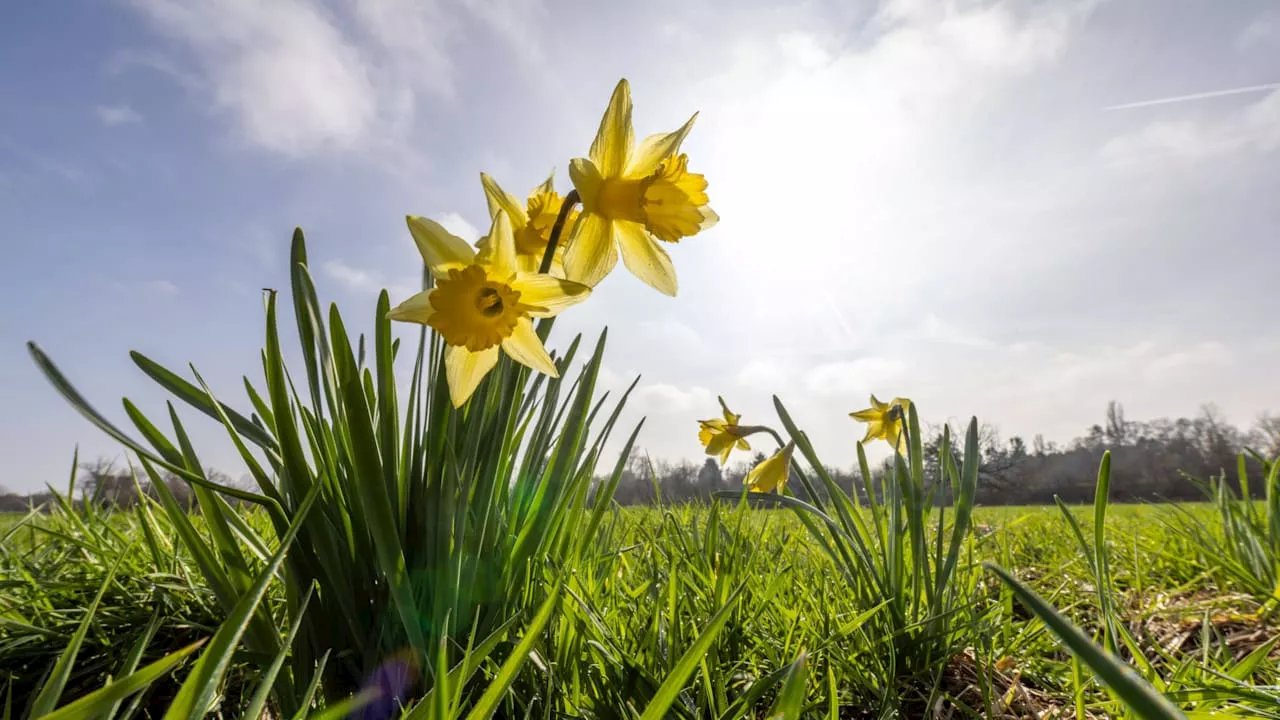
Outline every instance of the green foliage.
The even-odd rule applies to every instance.
[[[439,337],[419,334],[407,379],[395,374],[402,343],[392,338],[386,293],[379,298],[371,338],[352,334],[335,306],[320,312],[300,231],[293,241],[292,298],[301,373],[286,368],[276,293],[268,293],[261,380],[243,379],[252,412],[239,412],[215,397],[194,367],[187,379],[134,352],[135,364],[179,401],[221,424],[256,483],[256,492],[222,485],[206,474],[175,404],[168,404],[165,430],[127,399],[128,433],[94,409],[35,344],[29,348],[38,365],[75,408],[132,452],[154,492],[128,511],[73,504],[74,488],[51,492],[51,513],[17,516],[0,527],[0,658],[7,716],[90,717],[340,717],[475,718],[578,717],[603,720],[884,716],[1245,716],[1280,717],[1280,670],[1274,621],[1280,512],[1276,464],[1266,464],[1266,500],[1258,507],[1241,460],[1239,499],[1219,480],[1210,507],[1182,506],[1159,525],[1151,508],[1111,507],[1110,455],[1103,455],[1091,508],[975,508],[980,464],[979,425],[972,420],[959,449],[948,430],[926,450],[914,404],[906,414],[907,448],[873,489],[867,454],[858,446],[867,502],[832,477],[805,434],[775,397],[782,433],[798,450],[791,472],[808,501],[790,494],[720,493],[712,503],[623,510],[611,502],[640,429],[635,428],[610,474],[596,478],[596,464],[627,396],[608,410],[594,395],[605,336],[573,375],[578,338],[556,362],[561,378],[536,377],[505,357],[460,410],[450,404]],[[164,481],[166,472],[190,486],[195,506],[187,508]]]
[[[1166,519],[1174,529],[1193,539],[1197,555],[1208,571],[1224,586],[1239,586],[1263,604],[1263,613],[1272,617],[1280,608],[1280,458],[1269,461],[1262,459],[1264,496],[1260,502],[1251,493],[1246,455],[1241,454],[1237,466],[1237,494],[1224,473],[1206,482],[1200,481],[1215,511],[1216,528],[1205,518],[1176,509]]]
[[[302,708],[316,674],[325,667],[320,687],[330,701],[350,696],[389,658],[406,649],[422,672],[418,692],[433,687],[436,664],[421,661],[439,651],[447,668],[464,659],[467,638],[483,640],[513,630],[507,621],[555,591],[554,569],[573,562],[589,545],[591,535],[579,526],[598,457],[622,406],[592,425],[603,403],[592,400],[604,346],[604,335],[574,379],[536,377],[505,357],[467,405],[455,410],[448,401],[441,339],[421,333],[407,395],[399,396],[394,366],[400,343],[392,340],[386,292],[379,297],[369,358],[364,336],[354,343],[336,306],[323,315],[306,264],[305,245],[300,231],[293,236],[293,311],[304,370],[300,389],[284,363],[275,292],[268,293],[266,341],[263,354],[264,392],[246,376],[245,384],[255,411],[246,416],[218,400],[192,367],[193,384],[136,352],[136,364],[176,398],[221,422],[257,484],[259,493],[222,486],[207,478],[175,408],[169,405],[170,436],[126,399],[125,408],[144,445],[96,411],[35,344],[29,346],[38,366],[78,411],[138,455],[170,524],[227,618],[245,617],[223,645],[217,635],[206,655],[217,650],[222,668],[239,642],[274,683],[274,698],[286,713]],[[282,646],[283,623],[265,606],[251,600],[265,589],[268,547],[284,548],[291,533],[297,533],[283,562],[284,614],[297,619],[290,648]],[[162,483],[161,469],[191,483],[206,533],[200,531]],[[227,495],[262,507],[271,527],[264,533],[250,526],[225,501]],[[202,706],[220,670],[206,673],[191,707]],[[580,344],[576,338],[557,365],[562,377],[569,371]],[[144,517],[145,537],[159,538],[149,506]],[[610,497],[598,492],[592,523],[597,523]],[[306,613],[298,612],[311,587],[319,588]],[[289,662],[282,668],[272,661],[288,650]]]

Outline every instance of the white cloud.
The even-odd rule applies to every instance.
[[[717,407],[714,394],[707,389],[699,386],[683,387],[667,383],[645,383],[643,379],[632,395],[627,406],[647,415],[663,415],[704,412],[709,408]]]
[[[1252,151],[1260,154],[1273,152],[1280,147],[1280,90],[1275,90],[1256,102],[1212,116],[1180,119],[1157,119],[1137,130],[1112,139],[1103,146],[1101,153],[1106,160],[1121,166],[1142,165],[1171,160],[1194,161],[1207,159],[1241,151]]]
[[[143,119],[140,113],[127,104],[96,106],[95,111],[102,123],[108,126],[115,126],[127,124],[140,123]]]
[[[459,214],[455,212],[445,212],[435,218],[447,231],[471,243],[475,242],[482,235],[481,231]]]
[[[1258,17],[1251,21],[1240,34],[1237,40],[1237,45],[1243,49],[1251,49],[1257,47],[1269,47],[1268,43],[1273,43],[1280,38],[1280,12],[1273,11]]]
[[[464,20],[476,20],[513,48],[535,74],[542,55],[531,28],[545,12],[537,0],[507,6],[474,0],[457,5],[436,0],[367,0],[338,4],[317,0],[229,0],[213,4],[200,0],[131,0],[133,6],[160,32],[190,52],[197,71],[190,72],[165,59],[137,53],[115,64],[142,64],[163,71],[210,99],[214,108],[232,117],[239,132],[250,142],[268,150],[295,157],[333,150],[381,148],[396,158],[414,150],[408,139],[423,100],[451,101],[455,94],[455,65],[450,56]]]
[[[670,352],[679,353],[686,356],[701,354],[706,350],[706,345],[700,334],[687,324],[678,320],[668,318],[659,320],[645,320],[640,323],[640,330],[644,341],[652,347],[661,347]]]
[[[752,359],[735,374],[734,381],[736,385],[765,392],[779,392],[783,390],[787,380],[787,375],[783,366],[778,360],[771,358]]]
[[[400,280],[388,279],[386,275],[375,270],[357,267],[340,260],[327,260],[321,266],[325,275],[339,283],[351,292],[359,294],[375,294],[385,289],[388,293],[390,301],[393,307],[398,303],[420,291],[421,287],[408,278]]]
[[[320,6],[301,0],[278,0],[268,3],[234,0],[213,5],[195,0],[134,0],[134,4],[161,32],[189,46],[208,81],[214,106],[235,116],[247,139],[271,150],[290,155],[304,155],[325,147],[350,148],[368,132],[379,113],[379,98],[366,63],[355,46],[345,38],[328,12]]]
[[[806,386],[811,393],[824,395],[847,394],[860,395],[874,393],[889,395],[895,394],[886,387],[889,383],[904,379],[906,368],[903,362],[892,358],[878,357],[868,357],[846,362],[836,362],[820,364],[809,371],[806,376]]]
[[[163,279],[159,279],[149,281],[143,284],[143,288],[147,291],[159,295],[170,296],[178,294],[178,287],[173,282]]]
[[[57,177],[66,182],[77,185],[82,185],[88,182],[91,178],[90,174],[81,166],[72,162],[50,157],[39,157],[35,159],[35,165],[42,170]]]
[[[142,295],[154,297],[170,297],[178,294],[179,289],[174,282],[164,279],[133,281],[115,280],[110,284],[115,290],[125,293]]]
[[[981,347],[988,346],[992,343],[986,339],[970,333],[951,323],[944,321],[933,312],[929,312],[924,321],[921,334],[924,339],[936,342],[973,347]]]
[[[323,263],[322,267],[326,275],[354,291],[367,291],[380,289],[377,273],[351,266],[340,260],[329,260]]]
[[[1010,242],[1013,235],[973,227],[994,212],[1010,213],[1031,190],[1020,184],[986,192],[955,159],[980,157],[983,150],[957,129],[974,120],[995,97],[1029,75],[1057,61],[1094,7],[1092,2],[1042,3],[1023,10],[1006,3],[988,5],[897,1],[888,5],[856,39],[817,31],[751,38],[736,45],[725,71],[700,86],[703,111],[695,133],[712,186],[709,192],[722,221],[705,242],[724,237],[734,250],[722,254],[721,283],[731,286],[766,269],[771,287],[786,288],[785,299],[770,291],[741,297],[737,314],[820,353],[849,349],[888,323],[910,321],[895,314],[912,314],[939,289],[938,276],[955,272],[956,262],[973,262],[983,248]],[[978,237],[976,242],[959,242],[965,232]]]

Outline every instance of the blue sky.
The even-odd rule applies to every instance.
[[[554,169],[563,190],[570,158],[584,155],[614,83],[631,80],[638,135],[673,129],[695,110],[702,112],[686,147],[694,171],[706,173],[720,225],[672,249],[682,288],[675,300],[659,295],[619,268],[585,305],[563,316],[552,343],[609,325],[608,385],[644,375],[630,415],[651,417],[640,442],[659,458],[697,457],[695,419],[714,415],[718,393],[750,421],[770,421],[770,394],[781,395],[831,464],[849,464],[859,429],[845,414],[865,406],[868,393],[912,396],[927,421],[961,421],[975,414],[1009,434],[1067,440],[1100,418],[1107,399],[1123,401],[1131,418],[1189,414],[1210,400],[1241,426],[1280,404],[1277,268],[1280,264],[1280,9],[1270,2],[1047,2],[725,3],[453,2],[277,0],[69,2],[8,6],[0,23],[0,301],[0,485],[21,491],[63,481],[76,443],[85,457],[120,453],[58,398],[29,362],[24,341],[38,341],[99,408],[122,420],[121,395],[159,416],[165,399],[127,358],[134,348],[178,370],[193,361],[223,399],[245,406],[239,376],[257,377],[263,318],[259,288],[287,286],[287,240],[295,224],[305,228],[321,293],[354,319],[370,317],[378,288],[389,287],[396,302],[413,289],[418,261],[402,219],[406,212],[436,217],[462,234],[488,224],[478,176],[482,169],[521,196]],[[236,477],[243,472],[216,425],[191,417],[204,460]]]

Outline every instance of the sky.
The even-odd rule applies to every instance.
[[[403,216],[425,214],[472,241],[488,226],[480,171],[521,197],[553,171],[563,193],[570,158],[585,156],[612,88],[622,76],[631,81],[637,136],[676,129],[694,110],[701,113],[685,145],[692,171],[705,174],[720,224],[669,249],[681,281],[677,298],[662,296],[619,267],[585,303],[560,317],[551,347],[610,328],[602,384],[615,390],[642,376],[624,419],[648,418],[639,442],[654,458],[700,459],[696,419],[716,416],[718,394],[747,422],[777,424],[771,396],[778,395],[830,465],[849,466],[863,428],[846,415],[867,405],[868,395],[911,397],[925,422],[965,423],[973,415],[1010,435],[1068,441],[1102,419],[1107,400],[1121,401],[1130,419],[1193,415],[1208,401],[1239,426],[1280,407],[1280,290],[1280,6],[1268,1],[819,2],[388,0],[69,0],[8,5],[0,30],[0,485],[21,492],[64,485],[77,444],[82,460],[123,454],[65,403],[35,369],[24,343],[39,342],[93,405],[126,426],[122,396],[161,420],[167,396],[134,366],[127,353],[135,349],[181,373],[193,362],[221,400],[248,410],[241,376],[260,382],[264,287],[287,288],[289,234],[302,226],[322,301],[337,301],[350,325],[370,329],[379,289],[398,302],[414,290],[421,267]],[[245,471],[219,425],[183,409],[202,461],[237,478]]]

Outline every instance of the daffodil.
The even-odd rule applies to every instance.
[[[776,489],[781,494],[789,477],[791,458],[795,446],[794,442],[789,442],[786,446],[770,457],[756,465],[744,478],[744,484],[753,492],[768,493]]]
[[[739,426],[740,415],[731,413],[722,397],[718,397],[723,413],[723,419],[700,420],[699,440],[706,450],[707,455],[718,456],[721,464],[725,464],[733,448],[750,451],[750,446],[744,438],[756,430],[753,428]]]
[[[517,362],[554,377],[559,373],[534,329],[531,318],[551,317],[586,298],[591,291],[587,286],[548,275],[521,271],[517,262],[512,223],[505,210],[494,215],[486,247],[477,254],[469,244],[430,219],[413,216],[407,218],[409,229],[422,257],[436,281],[435,287],[412,296],[387,313],[390,319],[425,324],[436,330],[447,345],[445,356],[447,382],[454,407],[461,407],[497,362],[500,349]]]
[[[876,439],[883,439],[899,453],[906,452],[906,434],[904,430],[911,401],[904,398],[896,398],[887,404],[879,401],[872,394],[870,398],[871,408],[851,413],[852,418],[868,424],[866,435],[863,440],[864,443]]]
[[[625,79],[618,82],[587,158],[573,159],[570,165],[570,176],[580,196],[583,209],[564,257],[567,277],[595,287],[617,264],[619,248],[625,265],[635,276],[663,293],[674,296],[677,291],[676,273],[669,257],[658,241],[674,243],[714,224],[719,217],[709,208],[705,176],[688,172],[688,157],[679,149],[697,114],[675,132],[651,135],[636,147],[631,120],[632,109],[629,86]]]
[[[525,203],[502,189],[492,177],[482,172],[481,178],[491,218],[496,216],[499,211],[505,211],[510,219],[514,236],[517,267],[521,272],[538,272],[551,237],[552,231],[565,199],[554,190],[554,173],[543,183],[532,190]],[[563,259],[566,246],[563,236],[555,247],[550,273],[558,277],[565,277]],[[575,209],[569,211],[562,229],[562,235],[572,228],[579,212]],[[477,248],[483,251],[490,241],[487,236],[477,242]]]

